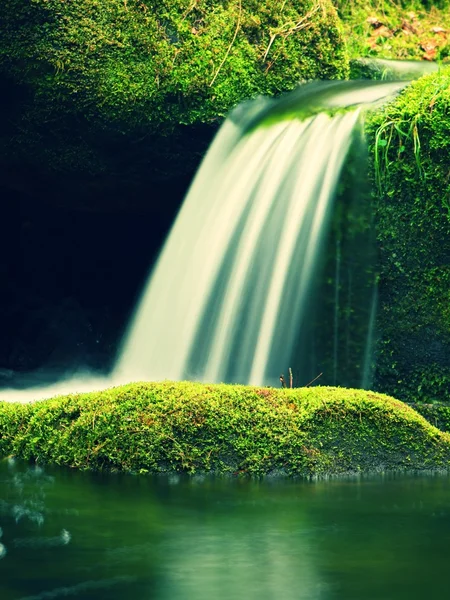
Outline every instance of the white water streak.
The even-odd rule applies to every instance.
[[[193,374],[195,378],[210,381],[230,380],[261,385],[267,382],[289,357],[296,335],[295,328],[310,290],[336,184],[352,138],[352,132],[358,117],[358,110],[332,117],[322,114],[302,123],[294,120],[259,129],[239,140],[231,122],[227,122],[191,189],[161,255],[129,334],[117,372],[131,379],[181,379]],[[287,341],[274,361],[271,356],[274,345],[280,347],[276,339],[280,321],[292,318],[292,314],[280,314],[283,295],[292,284],[297,297],[293,322],[281,326]],[[266,289],[260,290],[259,271],[270,268]],[[300,239],[303,257],[301,264],[292,265]],[[205,348],[201,364],[195,361],[198,343]],[[239,354],[240,365],[229,366],[233,349]],[[233,148],[224,148],[223,138],[237,142]],[[271,236],[272,246],[264,244],[264,234]]]
[[[185,202],[157,265],[136,317],[117,371],[127,373],[131,378],[164,379],[181,379],[212,287],[235,229],[248,202],[262,162],[274,140],[288,127],[288,123],[283,123],[268,130],[260,130],[250,137],[242,139],[224,165],[214,161],[206,161],[201,170],[199,176]]]
[[[301,135],[310,123],[302,123],[293,122],[278,143],[272,150],[270,169],[267,169],[260,186],[260,197],[254,201],[251,212],[247,220],[236,254],[233,276],[225,293],[222,310],[216,327],[217,331],[204,377],[207,381],[215,381],[221,378],[221,367],[226,362],[234,331],[233,327],[237,317],[246,282],[251,275],[252,261],[266,220],[269,212],[277,198],[277,194],[285,176],[284,162],[293,154],[296,158],[296,147],[301,139]]]
[[[336,117],[327,123],[318,122],[317,130],[312,138],[315,143],[313,151],[303,153],[309,159],[302,163],[297,190],[287,218],[287,227],[283,234],[264,315],[262,319],[258,343],[249,382],[257,385],[261,385],[269,368],[268,362],[273,339],[276,334],[277,320],[281,298],[289,277],[295,278],[296,274],[291,272],[290,267],[296,241],[303,233],[306,250],[303,264],[297,265],[299,276],[299,293],[296,305],[301,308],[306,299],[311,286],[315,263],[320,250],[320,244],[334,191],[341,169],[351,142],[351,136],[358,114],[356,112]],[[303,224],[309,211],[313,211],[314,216],[312,226],[309,231],[304,231]],[[322,179],[322,186],[318,199],[315,195],[316,186]],[[291,350],[291,343],[286,342],[287,356]],[[331,145],[325,143],[330,136],[335,142]],[[303,202],[299,201],[301,192],[303,196]],[[282,363],[278,370],[283,370]],[[284,315],[289,319],[292,315]]]

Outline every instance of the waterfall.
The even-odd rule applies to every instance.
[[[379,100],[400,90],[404,83],[346,82],[325,82],[305,85],[278,100],[257,100],[238,107],[220,129],[190,189],[145,289],[124,342],[114,376],[122,380],[193,379],[210,382],[234,382],[259,385],[278,385],[279,374],[288,369],[302,327],[306,324],[329,228],[336,188],[360,115],[362,104]],[[353,107],[345,112],[337,107]],[[336,355],[333,360],[336,379]],[[335,314],[334,330],[338,328]]]
[[[344,255],[344,245],[332,240],[333,206],[340,177],[365,106],[384,101],[404,87],[405,82],[339,81],[306,83],[278,99],[259,98],[238,106],[220,128],[191,186],[142,295],[125,336],[115,369],[110,376],[101,378],[83,374],[49,385],[38,384],[27,389],[1,390],[0,400],[25,402],[58,394],[88,391],[137,380],[192,379],[208,382],[229,382],[279,386],[279,375],[292,367],[297,385],[304,385],[323,372],[321,383],[354,387],[371,385],[375,333],[376,297],[372,273],[366,283],[367,265],[362,259],[365,231],[347,241],[353,258]],[[335,234],[337,240],[352,238],[342,231]],[[360,311],[354,299],[365,298],[370,290]],[[328,259],[332,275],[326,275],[326,255]],[[345,228],[352,218],[343,221]]]

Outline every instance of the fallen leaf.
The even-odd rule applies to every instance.
[[[425,52],[422,58],[425,60],[433,61],[432,60],[436,59],[439,45],[436,40],[427,40],[422,42],[420,46]]]
[[[427,52],[433,50],[437,48],[439,44],[438,43],[436,40],[430,39],[432,40],[427,40],[422,42],[420,45],[423,50]]]
[[[402,21],[401,29],[408,35],[413,34],[417,34],[418,32],[417,28],[410,22],[409,22],[404,19]]]
[[[393,32],[387,27],[383,25],[381,25],[374,30],[372,34],[373,37],[381,37],[388,38],[393,36]]]
[[[366,20],[367,23],[375,28],[377,28],[383,25],[383,23],[376,17],[368,17]]]
[[[433,33],[446,33],[447,30],[441,27],[435,26],[437,27],[433,27],[430,31]]]
[[[432,48],[434,49],[427,50],[424,54],[422,58],[425,60],[432,61],[436,59],[437,55],[437,50],[436,48]]]

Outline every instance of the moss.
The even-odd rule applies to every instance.
[[[448,60],[450,52],[450,4],[448,0],[437,2],[429,2],[421,0],[390,0],[384,3],[377,0],[334,0],[343,22],[351,58],[372,57],[391,59],[428,60]]]
[[[163,177],[188,164],[190,170],[194,159],[185,160],[198,148],[192,142],[181,159],[165,169],[158,158],[171,143],[166,137],[178,127],[215,121],[244,99],[260,94],[275,94],[294,88],[300,79],[345,77],[348,72],[348,62],[338,18],[330,0],[197,0],[107,0],[74,0],[70,2],[59,0],[4,0],[0,10],[0,73],[5,78],[4,85],[11,97],[7,107],[13,116],[1,143],[3,158],[11,169],[25,160],[27,168],[42,172],[92,175],[116,173],[138,177],[137,170]]]
[[[442,431],[446,432],[450,432],[450,407],[448,404],[436,403],[431,404],[421,403],[417,403],[412,405],[415,410],[433,425]]]
[[[364,391],[321,387],[286,390],[240,386],[166,382],[162,383],[136,383],[100,392],[59,397],[27,405],[0,403],[0,455],[14,454],[20,457],[84,469],[121,470],[136,472],[207,472],[258,475],[280,472],[290,475],[313,476],[378,468],[447,468],[450,460],[450,436],[439,431],[406,405],[389,397]]]
[[[379,324],[382,334],[378,363],[377,388],[408,401],[450,400],[450,179],[449,175],[450,153],[450,69],[443,69],[440,73],[426,76],[409,86],[395,101],[373,115],[367,126],[368,133],[373,152],[374,177],[377,189],[378,238],[381,260],[380,296],[381,300]]]

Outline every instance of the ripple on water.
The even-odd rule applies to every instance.
[[[128,584],[135,581],[135,577],[123,576],[118,576],[109,579],[93,580],[82,582],[73,586],[62,587],[42,592],[36,595],[23,597],[19,600],[49,600],[62,597],[71,596],[76,596],[81,593],[108,588],[112,587],[119,584]]]

